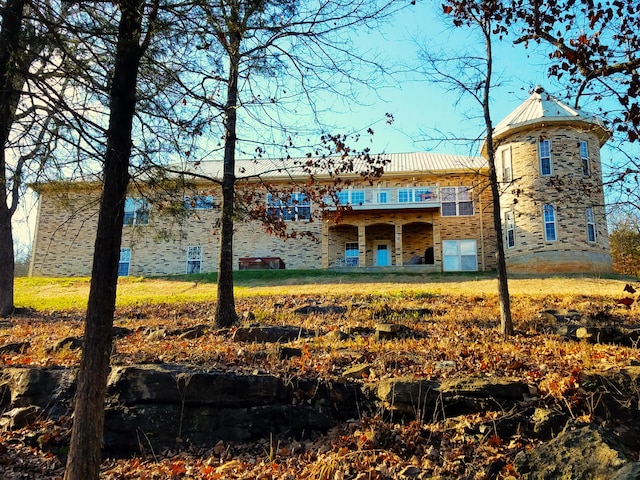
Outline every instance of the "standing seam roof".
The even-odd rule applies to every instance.
[[[471,171],[486,168],[486,161],[481,157],[452,155],[425,152],[401,153],[373,155],[370,157],[382,161],[385,174],[420,173],[442,173],[452,171]],[[318,159],[293,158],[291,159],[245,159],[236,161],[236,177],[260,176],[268,178],[297,177],[309,176],[307,170],[302,166],[308,161],[314,161]],[[221,178],[223,173],[223,161],[206,161],[199,164],[189,169],[194,173],[213,178]],[[360,157],[351,157],[354,163],[353,172],[344,175],[356,175],[367,167],[366,160]],[[326,174],[328,170],[316,167],[314,174],[319,175]],[[339,157],[332,158],[339,162]]]
[[[518,107],[497,124],[494,130],[494,138],[500,138],[512,131],[533,124],[549,122],[565,122],[570,121],[591,124],[601,129],[602,133],[600,136],[602,143],[611,135],[599,118],[588,114],[580,110],[567,106],[552,95],[545,92],[539,85],[530,96]]]

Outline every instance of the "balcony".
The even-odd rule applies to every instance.
[[[394,187],[384,188],[380,187],[370,188],[346,189],[338,192],[338,204],[351,207],[354,210],[410,209],[440,208],[440,194],[438,186],[420,186],[418,187]],[[335,202],[331,198],[326,198],[325,202],[329,205],[328,210],[336,210]]]

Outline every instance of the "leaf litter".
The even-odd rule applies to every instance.
[[[284,344],[301,352],[293,357],[279,355],[282,344],[233,342],[235,328],[219,330],[213,327],[214,302],[131,306],[118,309],[114,324],[124,332],[115,339],[112,365],[166,362],[246,374],[265,373],[290,378],[338,379],[347,368],[364,363],[369,366],[356,381],[364,383],[401,376],[437,380],[465,375],[504,376],[522,380],[537,388],[539,397],[574,406],[578,415],[579,372],[589,370],[601,371],[640,363],[638,348],[574,342],[555,334],[558,319],[539,312],[577,310],[592,323],[636,325],[637,311],[616,306],[613,298],[581,295],[513,296],[512,305],[516,334],[506,339],[498,334],[499,310],[495,295],[429,295],[414,293],[403,295],[367,294],[324,296],[287,295],[243,297],[236,303],[242,326],[295,326],[315,332]],[[101,476],[104,480],[129,479],[305,479],[314,480],[424,478],[492,479],[519,478],[511,463],[516,453],[537,443],[522,432],[503,439],[495,425],[509,416],[510,412],[491,411],[428,422],[422,417],[395,423],[380,413],[346,422],[321,435],[305,438],[265,439],[247,443],[219,442],[206,450],[184,445],[143,457],[104,459]],[[78,366],[80,351],[66,345],[54,350],[51,346],[69,337],[82,337],[83,315],[81,311],[28,312],[11,318],[10,325],[0,330],[0,345],[29,341],[28,349],[0,354],[0,363],[6,366]],[[22,430],[0,432],[0,471],[3,479],[62,479],[71,424],[69,416],[55,421],[42,419]],[[381,341],[372,334],[381,322],[403,326],[397,338]],[[293,313],[301,306],[338,305],[346,309],[307,309],[308,314]],[[185,334],[197,328],[193,337]]]

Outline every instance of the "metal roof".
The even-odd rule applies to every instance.
[[[550,94],[545,92],[542,87],[537,86],[531,95],[524,102],[498,123],[494,129],[494,138],[501,138],[517,130],[525,129],[528,125],[551,123],[565,123],[569,122],[576,123],[590,124],[600,130],[599,136],[602,144],[607,140],[610,134],[601,120],[594,116],[566,105]]]
[[[311,171],[318,176],[326,175],[342,162],[353,161],[353,170],[342,175],[358,175],[367,168],[367,160],[359,156],[342,158],[338,157],[316,158],[266,159],[248,159],[236,160],[236,177],[254,177],[259,176],[264,178],[279,179],[307,177]],[[385,174],[436,173],[471,171],[487,168],[486,160],[480,157],[453,155],[423,152],[401,153],[371,155],[371,159],[383,167]],[[223,175],[223,161],[205,161],[187,169],[195,174],[216,179],[221,179]],[[305,168],[308,161],[311,167]]]

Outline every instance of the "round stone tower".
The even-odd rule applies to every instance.
[[[598,119],[566,105],[537,86],[532,95],[494,128],[494,143],[498,179],[502,186],[501,213],[507,268],[509,272],[548,273],[587,272],[600,273],[613,271],[605,211],[600,150],[611,134]]]

